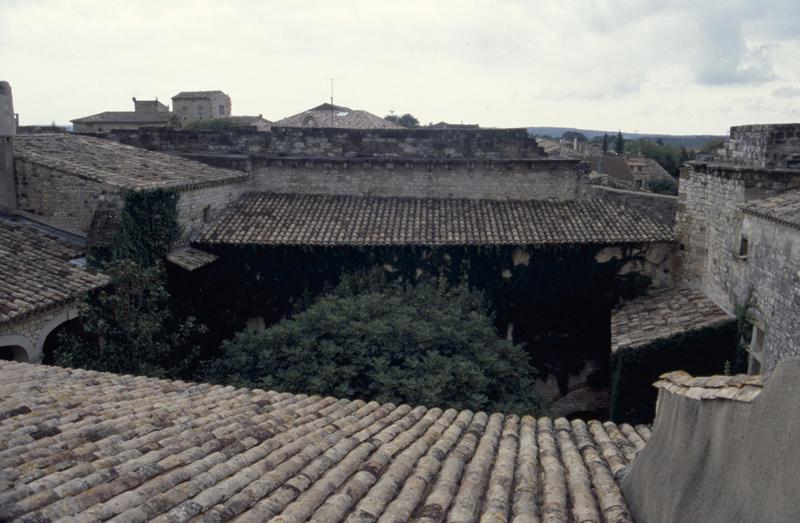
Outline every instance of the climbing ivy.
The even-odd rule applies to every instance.
[[[180,238],[181,230],[178,220],[177,203],[180,195],[173,189],[156,189],[145,191],[126,190],[122,195],[123,203],[116,226],[109,238],[101,239],[90,247],[90,261],[93,265],[101,267],[119,260],[131,261],[143,267],[151,267],[163,261],[173,244]]]

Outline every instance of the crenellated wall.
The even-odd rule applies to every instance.
[[[131,145],[157,151],[186,153],[242,153],[284,157],[396,158],[455,159],[508,159],[545,157],[544,152],[528,134],[526,129],[349,129],[272,127],[271,131],[263,132],[248,128],[237,128],[201,131],[152,128],[111,132],[100,136]]]
[[[800,123],[792,124],[769,124],[747,125],[731,127],[729,138],[720,152],[722,160],[737,163],[760,167],[772,168],[789,167],[800,167]]]

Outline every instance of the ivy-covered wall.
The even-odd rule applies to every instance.
[[[664,373],[677,370],[683,370],[693,375],[718,375],[724,372],[727,364],[734,367],[736,359],[738,332],[736,319],[713,326],[683,333],[664,339],[657,340],[645,346],[624,348],[618,350],[611,355],[611,417],[614,422],[643,423],[653,422],[657,391],[652,385]]]
[[[189,273],[175,269],[170,272],[173,295],[181,297],[184,306],[209,328],[210,344],[217,344],[245,327],[248,318],[260,315],[268,326],[299,310],[336,284],[342,273],[379,266],[400,279],[411,281],[429,276],[441,275],[453,282],[465,281],[484,293],[491,306],[499,332],[513,337],[514,341],[525,343],[533,363],[546,374],[554,374],[565,393],[569,375],[581,372],[588,360],[595,361],[600,370],[593,379],[600,385],[608,384],[608,358],[610,343],[610,309],[620,296],[632,297],[647,287],[650,279],[634,272],[620,276],[620,270],[640,252],[635,248],[622,249],[623,257],[597,257],[604,247],[590,244],[552,247],[419,247],[261,247],[203,246],[221,256],[218,261],[202,270]]]

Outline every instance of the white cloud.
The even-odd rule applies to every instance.
[[[477,122],[485,126],[557,125],[662,132],[725,132],[728,126],[749,121],[781,121],[793,115],[787,95],[800,81],[800,2],[793,0],[702,2],[683,0],[566,0],[559,2],[464,0],[377,2],[373,0],[191,2],[72,0],[0,0],[0,78],[11,81],[23,123],[61,122],[105,110],[129,110],[131,96],[168,98],[182,89],[223,89],[232,96],[234,112],[277,119],[317,104],[329,97],[327,77],[337,76],[335,101],[377,113],[411,112],[424,122],[445,120]],[[776,103],[738,106],[733,99],[755,99],[773,96]]]

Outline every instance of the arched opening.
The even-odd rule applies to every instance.
[[[51,365],[55,364],[55,355],[61,345],[64,335],[71,334],[78,334],[82,333],[81,325],[78,319],[74,318],[66,321],[58,325],[47,334],[43,342],[42,349],[42,363],[46,365]]]
[[[16,345],[8,345],[0,347],[0,360],[10,361],[25,362],[29,362],[27,351],[22,346]]]

